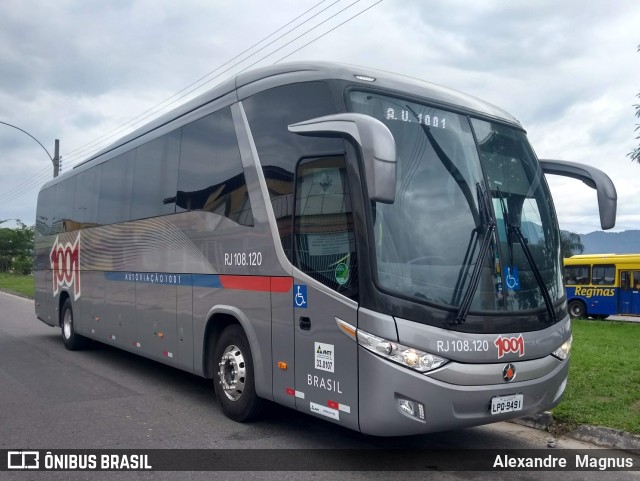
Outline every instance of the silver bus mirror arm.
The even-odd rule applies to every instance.
[[[306,120],[288,126],[289,131],[302,135],[321,136],[348,136],[358,144],[362,152],[369,199],[372,201],[391,204],[395,201],[396,179],[396,149],[395,140],[389,129],[380,121],[367,115],[355,113],[343,113]]]
[[[545,159],[540,159],[540,164],[544,173],[574,178],[582,181],[587,185],[597,191],[597,195],[601,227],[604,231],[615,227],[617,205],[617,193],[614,185],[610,178],[603,172],[596,168],[583,164],[565,161]]]

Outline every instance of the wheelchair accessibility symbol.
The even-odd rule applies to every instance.
[[[301,308],[307,308],[307,285],[294,285],[294,307]]]
[[[511,290],[516,291],[520,290],[520,285],[519,272],[517,267],[505,267],[505,284],[507,288]]]

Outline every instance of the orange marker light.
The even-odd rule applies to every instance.
[[[278,368],[282,370],[287,370],[288,367],[286,362],[280,361],[278,363]]]

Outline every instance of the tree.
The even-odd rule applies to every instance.
[[[635,148],[627,155],[632,159],[630,160],[640,163],[640,144]],[[635,115],[640,119],[640,104],[635,104],[634,107],[636,111]],[[640,124],[636,124],[635,131],[639,133],[636,137],[636,140],[640,140]],[[636,97],[640,98],[640,92]],[[639,44],[638,49],[640,53],[640,46]]]
[[[560,239],[561,243],[561,249],[562,257],[565,258],[570,257],[577,254],[581,254],[584,250],[584,246],[581,242],[580,235],[572,232],[565,231],[561,231],[561,235]]]
[[[33,271],[34,226],[28,226],[17,219],[18,226],[14,228],[0,228],[0,271],[4,272],[14,270],[21,274],[29,274]],[[0,221],[1,224],[7,221]]]

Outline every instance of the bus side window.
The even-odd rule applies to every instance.
[[[595,285],[615,285],[615,265],[598,265],[598,266],[594,266],[592,271],[593,283]]]
[[[350,297],[355,295],[358,280],[351,200],[347,179],[345,160],[343,155],[303,161],[297,167],[295,196],[294,245],[294,262],[299,269],[331,288]]]
[[[178,181],[178,188],[176,196],[176,212],[195,210],[201,210],[224,216],[241,225],[253,227],[254,221],[238,145],[230,109],[226,107],[186,125],[183,129],[181,142]]]
[[[337,108],[328,85],[323,82],[316,81],[285,85],[260,92],[242,100],[254,139],[276,219],[283,250],[288,259],[293,263],[292,231],[295,173],[297,162],[311,151],[318,156],[344,152],[344,140],[340,138],[303,136],[295,133],[289,132],[287,126],[297,122],[336,113]]]
[[[98,224],[103,225],[129,221],[130,219],[135,156],[135,150],[132,150],[100,164],[101,174],[100,190],[98,208]]]
[[[589,266],[565,266],[564,272],[565,282],[568,285],[585,285],[589,284],[590,270]]]
[[[173,203],[167,203],[162,200],[174,194],[176,190],[181,131],[177,130],[161,136],[140,146],[136,150],[136,155],[134,163],[134,175],[131,204],[131,219],[142,219],[175,213],[175,207]]]

